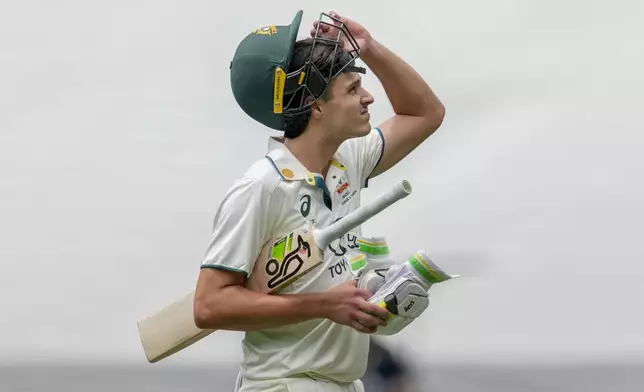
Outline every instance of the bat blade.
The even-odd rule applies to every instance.
[[[194,290],[149,316],[138,321],[137,325],[141,342],[147,359],[151,363],[155,363],[189,346],[211,334],[214,330],[199,329],[195,324],[193,310]]]
[[[401,181],[388,191],[369,203],[360,207],[327,228],[317,230],[308,223],[284,235],[267,242],[263,247],[245,286],[254,291],[270,294],[278,292],[282,287],[289,284],[323,263],[323,251],[331,241],[337,239],[411,193],[411,185],[406,181]],[[212,329],[200,329],[195,325],[193,311],[194,291],[138,322],[140,339],[146,356],[150,363],[155,363],[186,348],[216,331]]]
[[[323,262],[323,251],[316,245],[313,227],[307,224],[291,232],[268,242],[264,246],[255,264],[253,272],[245,283],[245,287],[258,292],[269,294],[275,293],[285,286],[294,281]],[[155,363],[186,348],[216,331],[215,329],[200,329],[194,323],[193,305],[195,292],[193,291],[137,323],[140,338],[147,360],[151,363]]]

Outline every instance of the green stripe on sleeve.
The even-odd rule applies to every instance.
[[[202,264],[200,268],[200,269],[209,268],[222,270],[245,274],[243,275],[248,276],[247,272],[243,270],[225,266],[216,264]]]

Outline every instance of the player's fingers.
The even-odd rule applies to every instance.
[[[382,307],[375,304],[369,302],[365,302],[361,308],[364,312],[370,314],[383,320],[387,320],[390,316],[390,312],[386,309]]]
[[[327,31],[326,33],[324,30],[320,29],[319,32],[316,28],[312,28],[310,32],[311,37],[314,38],[319,37],[323,37],[334,38],[332,37],[331,37],[329,32]]]
[[[356,292],[359,297],[366,300],[366,299],[370,298],[373,294],[370,290],[363,288],[357,288]]]
[[[368,327],[355,320],[351,323],[351,327],[356,330],[363,333],[370,334],[375,333],[377,329],[376,327]]]
[[[319,25],[320,30],[327,32],[330,30],[330,26],[328,24],[324,23],[320,23],[320,21],[319,20],[315,20],[313,23],[313,28],[316,29],[317,29]]]
[[[344,18],[335,11],[330,11],[329,15],[333,18],[334,18],[334,25],[339,26],[343,23],[347,23],[346,22],[345,18]],[[338,20],[335,20],[336,19]]]
[[[358,322],[367,327],[377,327],[381,326],[386,325],[386,321],[379,317],[368,313],[362,312],[358,312],[355,316]]]
[[[353,279],[347,282],[349,283],[349,284],[354,287],[357,287],[358,283],[358,279]]]
[[[338,32],[338,34],[342,34],[341,33],[342,28],[351,30],[351,26],[349,25],[350,21],[348,18],[342,16],[336,12],[332,10],[329,14],[333,19],[333,24]]]
[[[317,20],[313,22],[313,27],[312,31],[314,31],[318,29],[323,33],[327,33],[331,30],[331,26],[329,24],[325,23],[319,23],[321,22]]]
[[[333,23],[329,22],[325,22],[323,23],[318,20],[313,22],[313,27],[310,33],[313,38],[320,36],[331,39],[336,39],[340,33],[339,24],[333,20]]]

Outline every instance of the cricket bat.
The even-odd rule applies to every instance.
[[[251,273],[245,284],[247,288],[261,293],[274,294],[306,273],[324,263],[324,251],[330,243],[344,235],[396,202],[411,194],[412,188],[408,181],[404,180],[399,182],[389,190],[372,201],[361,206],[338,221],[325,228],[319,229],[307,223],[291,232],[268,241],[263,247]],[[195,325],[193,312],[194,290],[151,315],[137,322],[140,339],[147,359],[151,363],[155,363],[190,346],[215,331],[200,329]]]

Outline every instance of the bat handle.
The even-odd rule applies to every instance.
[[[406,180],[402,180],[396,184],[389,190],[370,202],[361,206],[336,222],[323,229],[317,229],[314,233],[317,245],[320,249],[324,249],[334,240],[341,237],[350,231],[379,213],[396,202],[410,195],[412,191],[411,184]]]

